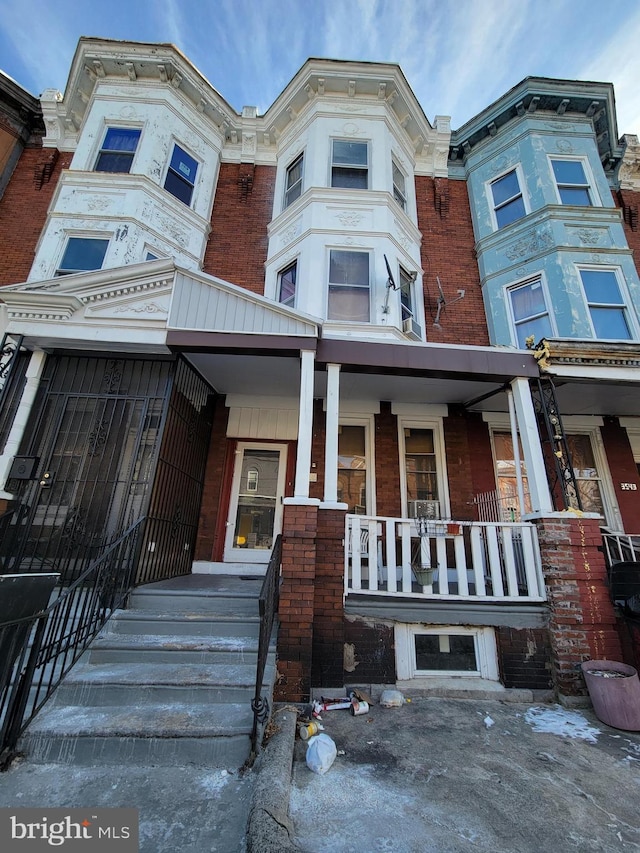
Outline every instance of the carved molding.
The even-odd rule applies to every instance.
[[[514,243],[505,250],[505,256],[511,261],[515,261],[527,257],[544,250],[552,246],[554,242],[552,233],[548,230],[543,230],[539,231],[531,231],[522,238]]]
[[[637,135],[626,134],[623,138],[626,143],[625,151],[618,174],[621,189],[627,189],[636,191],[640,191],[640,144]]]

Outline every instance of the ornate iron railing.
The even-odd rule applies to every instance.
[[[60,594],[44,609],[32,616],[0,624],[0,648],[8,665],[0,666],[0,768],[5,768],[13,755],[19,737],[110,617],[114,610],[121,606],[132,587],[146,517],[142,517],[132,525],[67,587],[58,587]]]
[[[281,535],[277,535],[259,597],[259,606],[260,624],[258,654],[254,699],[251,704],[254,716],[251,737],[251,747],[252,757],[258,753],[258,732],[259,724],[264,724],[268,719],[270,711],[269,698],[263,694],[263,687],[264,677],[274,623],[277,616],[279,601],[279,585],[282,545]]]

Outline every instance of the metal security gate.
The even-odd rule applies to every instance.
[[[70,582],[104,551],[125,528],[144,514],[149,497],[175,363],[168,360],[51,356],[47,361],[38,398],[20,452],[27,478],[9,480],[7,487],[17,499],[0,545],[2,573],[60,571],[62,584]]]

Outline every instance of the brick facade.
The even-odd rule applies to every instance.
[[[496,629],[499,662],[502,681],[507,688],[517,688],[535,690],[548,690],[552,688],[551,653],[548,629],[544,628],[534,628],[518,629],[503,626]]]
[[[345,511],[339,510],[319,509],[318,516],[314,605],[312,685],[317,687],[338,686],[344,684],[343,662],[344,658],[344,626],[343,615]]]
[[[616,498],[622,517],[624,529],[628,531],[640,531],[640,479],[626,430],[621,427],[617,418],[606,417],[604,421],[601,432]],[[637,486],[636,490],[625,490],[621,489],[621,483],[631,483]]]
[[[621,660],[622,651],[616,624],[616,614],[610,599],[598,520],[579,517],[548,517],[537,522],[543,568],[549,603],[549,625],[552,655],[552,668],[555,687],[561,695],[580,695],[585,693],[584,681],[579,668],[583,661],[591,659]]]
[[[267,259],[268,239],[267,226],[272,217],[276,168],[269,166],[259,166],[253,167],[242,164],[223,163],[220,169],[211,223],[211,229],[203,263],[204,272],[223,279],[258,294],[264,294],[264,265]]]
[[[487,326],[475,250],[475,245],[467,187],[465,181],[416,176],[415,181],[418,221],[418,226],[423,236],[421,248],[426,324],[426,337],[429,342],[459,344],[462,339],[479,346],[489,344]],[[453,306],[445,307],[440,316],[441,330],[433,325],[437,310],[438,277],[448,303],[459,297],[458,290],[465,289],[465,296]]]
[[[221,559],[223,541],[222,525],[220,515],[225,510],[230,490],[230,463],[228,456],[230,449],[226,435],[228,420],[228,411],[222,398],[218,398],[215,407],[200,510],[200,517],[194,559],[205,561]]]
[[[62,170],[68,168],[73,154],[67,152],[59,153],[56,149],[30,148],[23,152],[0,202],[0,230],[3,250],[0,254],[0,286],[18,283],[26,280],[33,263],[36,247],[45,223],[48,209]]]
[[[283,516],[283,535],[278,638],[278,675],[274,693],[274,701],[305,702],[310,698],[315,598],[316,563],[316,539],[318,520],[318,508],[314,505],[285,504]]]

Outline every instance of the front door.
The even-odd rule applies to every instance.
[[[236,451],[230,503],[226,530],[224,562],[241,562],[268,563],[275,536],[281,532],[282,506],[285,485],[287,445],[283,444],[239,442]]]

